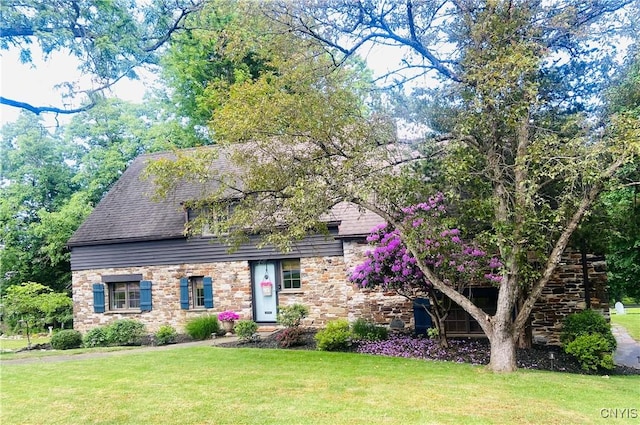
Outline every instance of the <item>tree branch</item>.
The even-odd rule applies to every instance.
[[[35,106],[25,102],[21,102],[16,100],[10,99],[0,96],[0,104],[27,110],[37,115],[46,112],[60,114],[73,114],[86,111],[94,107],[95,105],[95,101],[78,108],[68,109],[61,108],[49,106]]]
[[[615,173],[626,160],[625,156],[621,156],[602,173],[600,182],[593,185],[585,194],[580,204],[557,241],[550,255],[542,276],[533,286],[529,295],[525,301],[514,323],[514,332],[517,333],[526,323],[535,303],[554,272],[561,259],[562,254],[566,248],[570,238],[574,232],[584,215],[593,204],[604,186],[603,182],[612,177]]]

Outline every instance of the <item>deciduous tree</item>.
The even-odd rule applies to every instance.
[[[305,2],[268,5],[274,21],[268,32],[273,49],[270,64],[278,71],[264,72],[257,79],[235,83],[211,122],[218,141],[230,146],[219,151],[233,160],[235,168],[225,173],[209,171],[205,153],[188,166],[183,154],[175,164],[163,163],[165,178],[157,181],[166,192],[174,180],[193,174],[216,183],[219,189],[208,202],[215,206],[223,197],[237,197],[237,206],[226,224],[217,228],[231,234],[249,229],[263,233],[265,241],[287,247],[291,240],[322,228],[321,216],[340,201],[353,202],[382,216],[397,232],[432,285],[458,304],[477,321],[491,342],[491,370],[507,373],[516,369],[515,346],[538,297],[549,280],[580,221],[591,208],[608,181],[640,151],[640,128],[637,114],[615,113],[602,122],[591,114],[599,85],[612,62],[599,57],[603,50],[589,48],[587,37],[599,34],[601,19],[623,7],[627,1],[597,1],[580,8],[576,2],[491,1],[485,2],[355,2],[335,0],[321,3]],[[439,276],[422,252],[424,240],[404,220],[403,208],[421,201],[427,180],[404,165],[424,158],[394,138],[392,126],[367,106],[370,87],[347,59],[362,46],[374,41],[407,47],[406,68],[433,72],[446,83],[440,93],[449,115],[432,139],[445,155],[444,172],[463,192],[456,209],[479,205],[478,211],[466,209],[468,218],[475,218],[476,239],[500,256],[501,264],[496,314],[488,314]],[[534,256],[542,266],[536,270],[527,260]],[[465,184],[472,178],[484,183],[475,188]],[[605,72],[595,72],[597,66],[605,66]]]
[[[68,322],[71,316],[72,300],[67,294],[54,292],[48,287],[35,282],[26,282],[19,285],[15,285],[7,289],[5,296],[3,298],[3,314],[9,319],[20,325],[25,326],[29,345],[30,347],[30,332],[36,328],[41,327],[48,323],[63,323]]]

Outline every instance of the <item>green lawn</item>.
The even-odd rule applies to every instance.
[[[520,371],[514,374],[498,375],[470,365],[312,351],[214,348],[206,346],[177,347],[165,350],[128,351],[99,358],[48,363],[42,358],[31,364],[4,363],[1,368],[0,423],[9,424],[321,424],[457,424],[461,423],[492,424],[588,424],[603,422],[601,409],[638,408],[640,397],[640,377],[602,377],[531,371]]]
[[[15,350],[27,347],[28,341],[26,337],[19,338],[0,338],[0,351],[9,350]],[[35,336],[30,338],[32,345],[46,343],[50,342],[50,337]]]
[[[611,321],[613,324],[617,324],[625,328],[632,338],[640,342],[640,308],[629,308],[625,310],[625,315],[620,315],[616,314],[616,309],[610,309],[611,315]]]

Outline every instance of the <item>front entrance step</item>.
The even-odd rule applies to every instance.
[[[269,333],[274,332],[280,329],[280,327],[276,325],[260,325],[258,328],[257,332],[262,333]]]

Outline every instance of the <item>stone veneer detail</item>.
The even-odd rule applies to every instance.
[[[587,309],[581,256],[579,252],[567,250],[563,256],[561,262],[536,303],[532,312],[531,323],[534,341],[541,344],[560,345],[560,335],[564,319],[567,315]],[[606,262],[601,258],[590,255],[586,257],[589,280],[591,308],[601,313],[609,321],[609,302],[607,288]]]
[[[149,332],[153,332],[163,325],[170,325],[183,333],[185,324],[190,319],[201,315],[216,314],[225,310],[237,311],[243,319],[253,319],[250,266],[248,261],[214,263],[96,269],[73,272],[74,328],[84,333],[94,327],[104,325],[121,318],[137,319],[145,323]],[[363,257],[366,245],[345,241],[345,257],[314,257],[301,259],[302,289],[293,291],[279,291],[278,296],[279,305],[283,306],[295,303],[301,303],[309,307],[310,313],[303,323],[307,326],[321,327],[331,320],[339,318],[354,320],[360,316],[386,325],[396,316],[401,317],[409,325],[412,321],[411,305],[405,298],[392,294],[385,294],[378,291],[361,290],[346,280],[348,273]],[[130,311],[94,313],[93,306],[93,284],[102,282],[102,275],[121,275],[126,274],[142,274],[142,279],[152,281],[152,310],[148,312]],[[213,283],[214,309],[183,310],[180,307],[179,279],[186,276],[212,276]],[[106,290],[106,305],[108,306],[108,291]]]
[[[117,268],[77,271],[73,273],[74,328],[84,333],[92,328],[122,318],[138,319],[145,323],[149,332],[155,332],[161,325],[170,325],[183,332],[186,321],[194,317],[229,310],[237,311],[243,319],[251,319],[253,315],[250,265],[248,261]],[[309,306],[310,313],[303,325],[319,327],[336,318],[346,318],[351,322],[361,317],[382,324],[388,324],[395,317],[402,319],[408,327],[413,327],[413,312],[411,302],[397,294],[359,288],[347,281],[348,273],[363,260],[368,245],[352,241],[344,241],[344,257],[314,257],[301,259],[302,287],[299,291],[279,291],[278,300],[281,306],[299,303]],[[582,282],[582,270],[579,254],[569,253],[563,257],[563,262],[536,304],[532,316],[533,336],[538,343],[558,344],[562,320],[567,315],[585,308],[584,289]],[[114,312],[94,313],[92,284],[101,282],[103,275],[119,275],[124,274],[142,274],[143,279],[152,281],[152,297],[153,309],[148,312]],[[180,278],[186,276],[212,276],[213,282],[214,308],[210,309],[184,310],[180,309]],[[591,306],[608,314],[608,301],[606,297],[606,270],[603,262],[592,260],[588,263],[592,290]]]
[[[161,325],[171,325],[182,333],[186,321],[197,316],[216,313],[229,309],[237,311],[242,317],[251,318],[252,312],[249,262],[243,261],[218,263],[112,268],[78,271],[73,271],[74,328],[83,333],[94,327],[106,324],[117,319],[125,318],[136,319],[144,322],[149,332],[155,332]],[[152,310],[148,312],[114,312],[94,313],[92,284],[101,282],[103,275],[122,275],[124,274],[142,274],[142,279],[152,281]],[[180,305],[180,278],[186,276],[211,276],[214,281],[213,285],[214,309],[199,309],[181,310]],[[106,303],[108,307],[108,291],[105,290]]]

